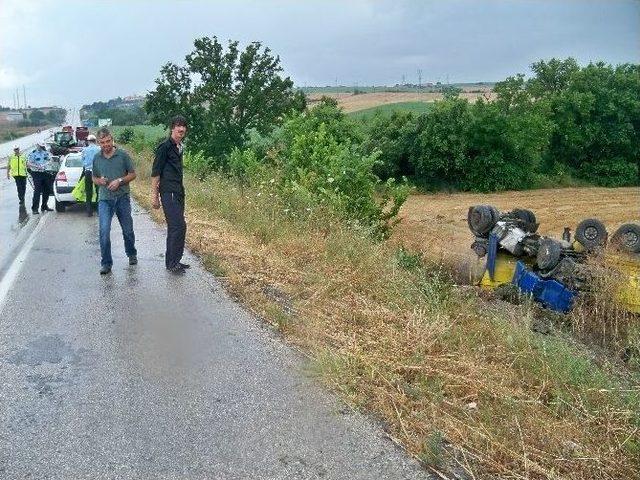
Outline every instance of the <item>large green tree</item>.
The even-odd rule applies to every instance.
[[[149,93],[145,107],[151,118],[152,123],[168,124],[172,116],[179,114],[186,116],[190,125],[189,143],[220,163],[234,147],[242,147],[252,129],[261,133],[267,133],[280,122],[284,114],[291,110],[303,110],[305,106],[305,96],[295,90],[291,79],[283,76],[279,58],[259,42],[250,43],[241,52],[237,41],[229,41],[226,50],[216,37],[195,39],[193,51],[186,56],[186,65],[165,64],[162,68],[154,90]]]

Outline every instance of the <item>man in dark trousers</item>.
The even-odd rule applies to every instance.
[[[25,156],[21,154],[18,146],[14,146],[14,154],[9,156],[7,166],[7,179],[13,177],[16,184],[19,202],[20,206],[24,206],[25,200],[25,195],[27,179],[27,160]]]
[[[168,271],[173,274],[180,275],[184,274],[189,265],[181,262],[184,250],[186,231],[186,223],[184,218],[185,194],[183,183],[183,140],[187,131],[187,123],[185,117],[177,116],[172,119],[169,138],[157,147],[151,175],[151,202],[153,208],[158,209],[162,205],[167,225],[167,236],[165,260],[165,264]]]
[[[27,163],[27,169],[32,177],[34,190],[32,202],[32,214],[38,214],[38,207],[41,199],[41,212],[52,211],[48,204],[49,197],[53,192],[53,176],[47,170],[47,165],[50,159],[50,154],[46,151],[44,143],[38,143],[37,148],[28,156]]]

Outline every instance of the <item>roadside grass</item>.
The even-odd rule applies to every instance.
[[[168,130],[162,126],[158,125],[137,125],[133,126],[114,126],[108,127],[111,131],[115,137],[121,133],[124,129],[129,128],[133,129],[134,133],[138,135],[142,134],[145,138],[150,139],[154,139],[164,135],[168,135]]]
[[[387,104],[347,113],[348,116],[354,119],[362,120],[366,120],[377,114],[385,116],[389,116],[395,112],[410,112],[419,115],[428,112],[432,107],[432,103],[413,101],[415,102],[402,102]]]
[[[432,470],[446,477],[448,471],[465,472],[468,478],[636,479],[640,461],[640,375],[635,371],[593,356],[587,348],[560,331],[544,336],[530,330],[535,308],[528,302],[518,306],[484,300],[473,290],[455,286],[446,268],[422,264],[420,257],[389,242],[377,243],[350,230],[326,211],[318,211],[297,219],[280,207],[277,199],[240,186],[222,175],[212,174],[203,181],[186,174],[188,245],[214,274],[224,273],[227,289],[309,356],[312,371],[354,407],[373,414],[383,422],[389,434]],[[141,205],[149,207],[148,191],[151,156],[148,150],[136,156],[139,176],[132,190]],[[161,213],[152,211],[155,218],[161,221]]]

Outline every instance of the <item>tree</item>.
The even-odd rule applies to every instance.
[[[464,165],[467,160],[467,145],[468,131],[471,120],[470,105],[466,99],[453,98],[436,102],[430,112],[419,117],[417,128],[418,132],[411,161],[415,168],[416,178],[418,182],[430,187],[457,185],[461,177]]]
[[[560,60],[553,58],[547,62],[541,60],[532,64],[531,69],[535,75],[528,83],[527,88],[532,95],[536,98],[540,98],[546,95],[559,93],[567,87],[573,74],[580,70],[580,68],[575,59],[570,57],[564,60]]]
[[[31,125],[36,126],[44,125],[46,123],[45,118],[46,118],[45,113],[40,110],[35,109],[31,112],[29,116],[29,119],[31,123]]]
[[[66,110],[64,109],[54,109],[47,112],[46,117],[47,117],[47,121],[52,124],[59,124],[63,123],[65,118],[66,118]]]
[[[572,168],[578,176],[604,186],[616,186],[637,184],[638,174],[638,159],[640,155],[640,66],[627,64],[615,67],[599,62],[574,72],[568,85],[552,98],[552,117],[555,124],[555,130],[548,153],[547,163],[560,162]]]
[[[149,93],[145,108],[153,123],[168,124],[172,116],[179,114],[187,116],[190,127],[190,142],[196,150],[201,150],[221,164],[225,157],[234,147],[242,147],[252,129],[264,135],[281,121],[284,114],[291,110],[302,111],[305,107],[305,98],[303,92],[296,92],[289,77],[281,78],[280,59],[259,42],[250,43],[243,51],[239,50],[237,41],[229,41],[226,51],[216,37],[203,37],[194,41],[195,49],[186,56],[186,64],[182,67],[169,62],[162,67],[154,90]]]
[[[379,162],[374,167],[374,172],[380,179],[385,180],[392,178],[400,179],[404,176],[412,176],[415,172],[410,160],[414,147],[417,130],[417,118],[410,112],[395,111],[388,117],[378,113],[365,124],[366,136],[362,144],[362,149],[366,154],[370,154],[377,150],[380,154]]]

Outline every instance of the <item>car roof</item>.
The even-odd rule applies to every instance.
[[[71,152],[64,156],[64,160],[65,162],[70,158],[74,159],[83,157],[81,152]]]

